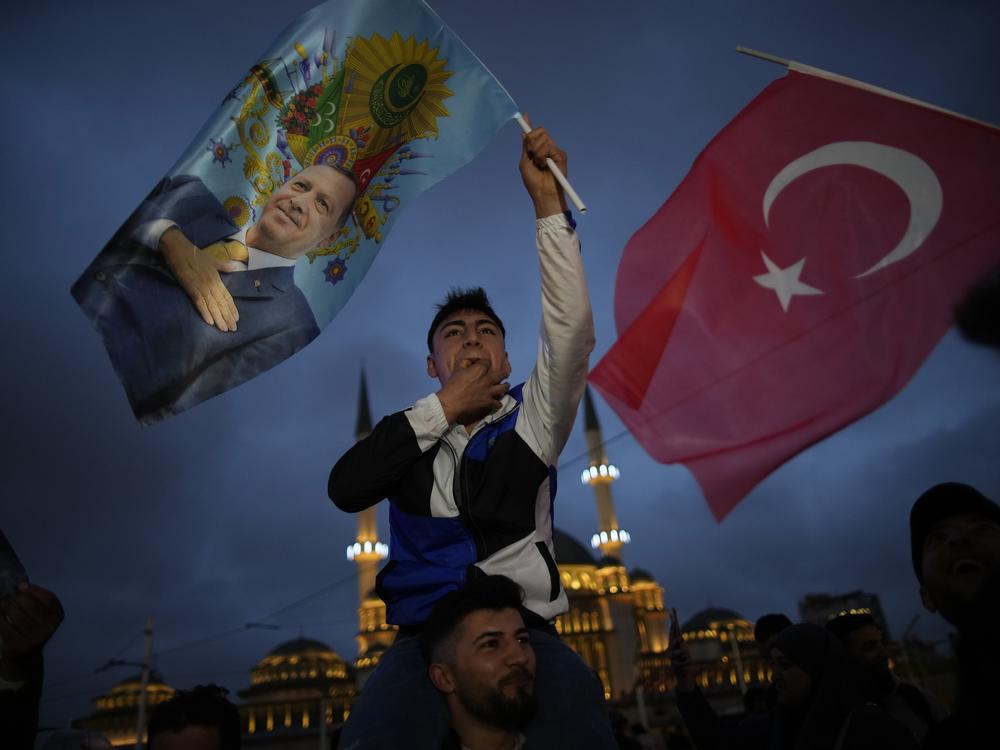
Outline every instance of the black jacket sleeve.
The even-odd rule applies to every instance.
[[[393,494],[405,472],[422,454],[414,430],[406,416],[406,412],[398,412],[381,420],[367,437],[359,441],[338,460],[331,471],[328,483],[328,493],[330,498],[339,509],[348,512],[358,512]]]

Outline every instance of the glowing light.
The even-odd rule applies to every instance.
[[[365,541],[364,543],[356,542],[347,546],[346,551],[347,560],[352,561],[357,557],[361,555],[376,556],[380,558],[388,557],[389,551],[388,545],[381,542],[377,542]]]
[[[618,479],[620,476],[620,472],[618,468],[611,464],[602,464],[592,465],[581,473],[581,482],[586,485],[608,482]]]
[[[610,542],[614,543],[627,544],[631,542],[631,536],[625,529],[613,529],[609,531],[602,531],[592,536],[591,541],[592,548],[597,549],[602,545]]]

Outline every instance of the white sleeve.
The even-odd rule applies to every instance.
[[[150,250],[156,250],[158,247],[159,239],[166,230],[178,224],[168,219],[156,219],[139,225],[132,231],[132,238]]]
[[[432,394],[418,401],[404,413],[415,434],[419,449],[423,453],[433,446],[437,441],[449,428],[442,406],[436,394]]]
[[[537,243],[540,267],[542,319],[538,354],[535,366],[524,385],[522,415],[518,429],[541,458],[549,465],[554,465],[570,434],[585,387],[590,355],[595,344],[593,319],[580,250],[579,240],[565,215],[560,214],[537,220]]]

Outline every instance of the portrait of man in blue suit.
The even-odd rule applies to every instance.
[[[348,218],[358,188],[351,172],[322,164],[309,166],[287,180],[265,203],[256,222],[239,230],[214,194],[197,177],[182,175],[163,179],[73,285],[72,294],[100,333],[138,420],[152,423],[186,409],[266,371],[309,343],[320,331],[305,295],[294,284],[294,262],[308,250],[324,245]]]

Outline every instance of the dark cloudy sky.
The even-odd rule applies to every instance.
[[[72,281],[183,150],[219,101],[288,21],[312,4],[307,0],[175,0],[171,3],[48,1],[9,6],[0,33],[4,150],[3,211],[6,294],[2,295],[4,441],[0,522],[35,581],[59,593],[67,620],[49,646],[43,719],[55,725],[90,712],[92,699],[129,673],[126,667],[93,674],[108,658],[140,659],[143,621],[156,617],[157,667],[175,687],[214,680],[236,690],[248,685],[250,667],[278,642],[305,632],[353,659],[356,588],[344,549],[354,534],[354,519],[337,511],[325,496],[327,470],[352,441],[359,368],[366,362],[375,414],[393,412],[436,388],[424,373],[424,334],[433,304],[450,284],[485,284],[505,319],[515,380],[526,376],[533,359],[539,309],[531,211],[516,174],[519,132],[508,124],[478,160],[409,205],[365,281],[339,318],[306,351],[254,381],[152,429],[136,425],[98,338],[67,292]],[[487,3],[440,0],[432,5],[496,73],[524,110],[551,130],[570,154],[573,181],[592,209],[580,222],[597,326],[596,360],[613,342],[613,281],[623,245],[678,184],[699,151],[782,68],[734,53],[738,43],[821,67],[992,122],[1000,122],[1000,63],[996,43],[1000,6],[991,0],[847,2],[586,2],[527,0]],[[689,473],[652,462],[627,435],[612,440],[607,451],[624,475],[614,488],[620,522],[634,534],[625,562],[652,570],[683,619],[712,602],[753,618],[766,611],[792,612],[805,592],[863,589],[880,594],[896,636],[920,609],[908,555],[906,517],[913,498],[933,482],[961,478],[1000,498],[1000,357],[948,335],[905,391],[872,415],[799,456],[758,487],[721,525],[713,521]],[[593,498],[578,480],[585,445],[578,429],[566,449],[556,522],[583,541],[597,524]],[[202,645],[169,649],[257,621],[325,588],[327,592],[266,620],[280,630],[244,630]],[[916,632],[937,639],[946,632],[934,615],[922,614]],[[597,404],[607,438],[621,434],[621,424],[601,401]]]

